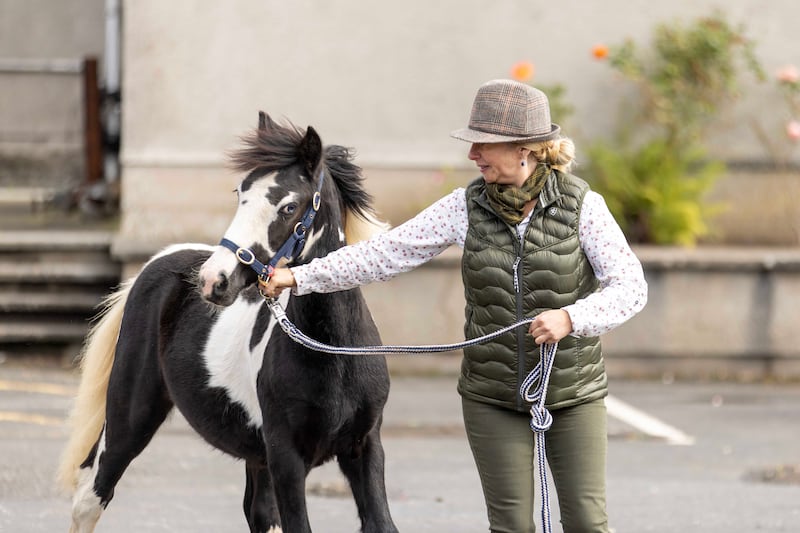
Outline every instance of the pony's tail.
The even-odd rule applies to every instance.
[[[72,492],[76,488],[80,466],[86,458],[100,435],[105,421],[106,395],[124,308],[135,277],[120,285],[119,289],[105,297],[97,320],[90,330],[79,357],[80,363],[81,378],[75,402],[68,422],[71,429],[69,440],[62,454],[60,465],[57,472],[57,482],[65,491]]]

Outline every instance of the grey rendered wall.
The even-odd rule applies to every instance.
[[[723,8],[730,22],[744,23],[769,74],[786,63],[800,63],[800,35],[793,26],[800,17],[800,3],[793,0],[679,1],[613,0],[598,2],[567,0],[555,4],[526,0],[460,0],[388,2],[236,0],[228,2],[129,0],[124,3],[123,222],[116,248],[121,255],[151,252],[158,244],[180,240],[216,240],[231,214],[233,202],[223,200],[238,179],[224,168],[224,153],[237,145],[238,135],[255,125],[257,110],[288,118],[300,126],[313,125],[327,142],[355,147],[379,206],[394,223],[415,209],[397,205],[395,192],[410,195],[423,205],[438,196],[444,186],[463,183],[471,174],[456,174],[453,169],[469,168],[465,144],[449,138],[448,132],[466,123],[474,91],[484,80],[508,76],[511,65],[524,59],[536,65],[536,83],[564,85],[575,112],[566,131],[580,142],[602,135],[615,121],[617,106],[626,96],[611,69],[593,59],[589,50],[597,43],[615,44],[628,37],[644,43],[657,22],[687,21]],[[765,159],[766,153],[749,125],[754,116],[773,132],[784,118],[769,88],[752,85],[745,98],[723,118],[712,140],[716,154],[726,159]],[[186,202],[195,209],[175,209]]]
[[[0,69],[0,186],[64,186],[67,182],[81,179],[83,171],[83,133],[82,80],[78,73],[17,73]],[[0,0],[0,64],[15,65],[29,61],[50,62],[55,61],[61,65],[78,65],[83,57],[90,55],[102,60],[104,48],[104,0]]]

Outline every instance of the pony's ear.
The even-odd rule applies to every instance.
[[[259,111],[259,115],[258,128],[260,130],[266,130],[267,128],[267,121],[270,120],[268,116],[263,111]]]
[[[303,138],[298,147],[298,159],[304,169],[307,176],[312,177],[322,158],[322,143],[318,134],[313,127],[309,126],[306,131],[305,137]]]

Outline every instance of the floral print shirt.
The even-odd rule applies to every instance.
[[[468,227],[468,222],[465,189],[459,188],[433,204],[405,223],[365,241],[344,247],[307,264],[291,268],[297,285],[293,290],[297,296],[314,292],[331,292],[348,289],[375,281],[386,281],[401,273],[409,271],[427,262],[452,245],[463,247]],[[574,336],[598,336],[620,325],[642,309],[647,301],[647,286],[641,265],[606,205],[602,196],[590,190],[584,198],[579,223],[579,237],[582,249],[591,265],[599,282],[600,290],[564,308],[571,317]],[[529,217],[517,226],[518,234],[523,235]]]

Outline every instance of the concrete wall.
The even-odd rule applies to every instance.
[[[800,376],[800,346],[796,337],[800,314],[796,299],[800,291],[800,250],[720,247],[692,250],[656,247],[636,247],[635,251],[642,261],[649,287],[648,303],[642,312],[625,324],[602,337],[608,372],[614,376],[635,377],[797,380]],[[426,266],[387,282],[369,285],[363,289],[385,344],[435,344],[463,341],[464,300],[459,265],[460,253],[453,248]],[[405,365],[435,372],[438,360],[447,359],[447,355],[401,356]]]
[[[733,245],[756,246],[784,246],[795,247],[800,246],[800,171],[767,171],[754,168],[739,168],[730,170],[724,177],[717,182],[706,198],[709,204],[718,206],[719,212],[713,217],[711,226],[712,234],[704,238],[706,243],[723,243]]]
[[[795,336],[800,319],[800,307],[795,303],[800,285],[800,250],[720,247],[691,250],[651,247],[636,249],[645,267],[650,292],[648,304],[643,312],[625,325],[607,335],[604,341],[611,372],[647,375],[669,374],[686,376],[793,379],[800,377],[800,347]]]
[[[677,19],[687,21],[723,8],[731,22],[744,24],[768,73],[787,63],[800,64],[800,4],[794,0],[679,0],[667,2],[609,0],[601,3],[572,0],[546,4],[529,0],[455,0],[398,2],[234,0],[226,2],[126,0],[123,7],[123,44],[122,219],[113,250],[131,267],[165,244],[180,241],[217,242],[233,212],[236,201],[230,191],[241,178],[225,168],[224,153],[237,146],[238,136],[256,125],[258,109],[318,129],[326,142],[355,147],[380,211],[395,225],[475,174],[466,160],[466,144],[448,138],[449,130],[465,125],[475,88],[488,79],[509,76],[510,65],[523,60],[536,64],[535,84],[564,86],[575,113],[563,127],[580,145],[612,129],[618,106],[629,94],[608,66],[591,58],[590,48],[597,43],[614,44],[628,37],[645,44],[655,24]],[[796,252],[728,248],[721,251],[640,248],[650,286],[650,302],[643,313],[604,339],[611,374],[800,377],[800,355],[793,334],[800,319],[794,297],[800,290]],[[417,271],[364,289],[386,343],[437,343],[462,339],[463,300],[456,250]],[[18,57],[78,57],[87,53],[102,55],[102,0],[0,0],[0,54]],[[732,209],[720,216],[718,228],[726,243],[798,245],[798,176],[795,172],[759,177],[736,169],[712,191],[710,200],[731,201]],[[79,86],[62,86],[64,80],[22,81],[4,77],[0,89],[0,148],[34,137],[74,150],[79,142]],[[723,116],[710,141],[716,156],[733,160],[765,160],[771,157],[755,134],[755,126],[776,137],[780,153],[798,160],[800,150],[780,143],[784,113],[772,86],[747,83],[744,98]],[[67,95],[60,107],[34,103],[52,101],[52,94]]]
[[[796,300],[800,290],[800,248],[709,246],[693,249],[647,246],[635,246],[634,251],[642,262],[648,284],[648,302],[643,311],[626,323],[602,337],[607,369],[611,376],[631,378],[757,380],[795,381],[800,379],[800,344],[797,339],[800,310]],[[429,263],[389,281],[367,285],[361,288],[385,345],[451,344],[463,341],[464,299],[460,268],[461,251],[453,246]],[[437,354],[393,355],[389,358],[391,367],[399,372],[450,373],[457,370],[462,355],[460,351]],[[124,277],[134,275],[139,265],[129,264]]]
[[[450,139],[447,133],[466,123],[474,90],[485,80],[509,76],[510,65],[523,59],[536,64],[535,83],[564,85],[576,112],[565,128],[578,141],[595,138],[612,128],[624,89],[609,67],[592,59],[590,48],[597,43],[615,44],[628,37],[644,44],[655,24],[675,20],[688,21],[722,8],[732,23],[742,23],[757,44],[758,55],[769,74],[785,63],[800,63],[800,36],[793,26],[800,17],[800,3],[793,0],[682,1],[664,2],[610,0],[602,3],[566,0],[555,5],[527,0],[411,1],[393,3],[346,0],[325,3],[236,0],[228,2],[138,0],[124,2],[123,159],[123,220],[115,248],[121,255],[145,253],[175,239],[216,241],[234,204],[224,201],[237,178],[224,169],[224,152],[236,146],[239,135],[254,126],[258,109],[318,129],[326,142],[355,147],[371,187],[394,223],[410,208],[396,205],[395,198],[411,195],[428,198],[442,186],[441,170],[466,168],[466,144]],[[763,129],[781,135],[781,114],[773,87],[747,86],[747,97],[722,118],[712,141],[716,154],[727,159],[763,159],[768,156],[751,128],[755,118]],[[192,202],[193,210],[174,208],[184,200]]]
[[[78,73],[16,73],[0,71],[0,186],[64,186],[67,182],[81,179],[83,175],[83,126],[82,79]],[[88,54],[102,59],[104,48],[104,0],[0,0],[0,62],[13,63],[18,60],[64,60],[76,64]]]

